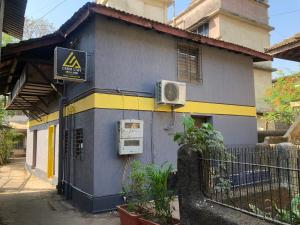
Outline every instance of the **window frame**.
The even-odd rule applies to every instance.
[[[177,46],[177,80],[181,82],[184,82],[190,84],[202,85],[203,83],[202,61],[202,47],[198,45],[188,44],[182,43],[178,43]],[[182,65],[183,60],[180,59],[181,54],[185,54],[184,53],[187,55],[184,63],[186,63],[185,68],[186,66],[186,71],[187,75],[186,75],[185,79],[182,73],[181,73],[184,69],[180,68]],[[193,73],[193,68],[191,68],[191,62],[193,61],[190,61],[191,56],[197,56],[196,57],[195,63],[196,61],[196,73]],[[195,54],[193,55],[193,53],[197,53]]]

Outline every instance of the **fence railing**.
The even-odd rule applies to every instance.
[[[293,148],[285,147],[256,147],[249,146],[245,147],[230,147],[223,151],[217,150],[213,150],[201,158],[203,175],[202,189],[205,195],[212,201],[246,212],[280,223],[295,224],[300,224],[300,147]]]

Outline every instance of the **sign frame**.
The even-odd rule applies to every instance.
[[[71,81],[79,83],[86,82],[87,80],[87,64],[88,60],[87,56],[87,52],[85,51],[78,50],[61,47],[56,47],[54,50],[54,79],[59,80]],[[75,74],[72,74],[68,75],[67,72],[68,72],[66,68],[62,66],[67,62],[72,53],[74,56],[74,52],[75,52],[78,54],[84,54],[84,60],[85,64],[83,68],[84,69],[84,73],[77,76],[82,76],[77,78],[76,76]],[[61,65],[58,65],[58,49],[60,49],[64,51],[68,51],[68,57],[62,60],[65,62]],[[73,66],[77,65],[76,64],[80,66],[82,68],[78,61],[77,57],[75,55],[75,61]],[[73,68],[71,66],[68,68],[72,68],[72,70],[71,69],[67,69],[71,72],[69,73],[73,73],[73,70],[79,68]],[[61,67],[60,70],[63,72],[60,74],[59,75],[59,67]],[[63,73],[64,71],[65,73],[64,75]]]

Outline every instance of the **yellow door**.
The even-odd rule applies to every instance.
[[[55,132],[55,126],[49,126],[48,129],[48,166],[47,170],[48,178],[53,178],[54,172],[54,150]]]

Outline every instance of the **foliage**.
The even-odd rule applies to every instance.
[[[281,77],[277,79],[272,88],[268,90],[265,100],[270,106],[272,110],[264,114],[265,118],[269,121],[281,121],[286,123],[290,125],[294,122],[296,117],[300,112],[299,108],[293,108],[290,103],[294,101],[300,101],[300,90],[299,86],[300,80],[300,73],[289,76]]]
[[[40,19],[29,18],[25,18],[24,28],[23,39],[25,40],[33,38],[37,38],[46,35],[55,31],[55,26],[54,28],[53,24],[42,18]]]
[[[172,166],[165,164],[160,167],[153,165],[147,166],[146,173],[147,171],[147,176],[149,184],[149,188],[148,191],[150,199],[153,199],[154,211],[154,216],[158,219],[160,224],[164,225],[168,225],[172,224],[172,213],[174,209],[171,206],[171,204],[174,199],[174,195],[173,191],[168,190],[168,184],[167,186],[168,178],[172,171]]]
[[[4,110],[4,103],[3,99],[0,99],[0,165],[5,164],[3,163],[8,163],[11,155],[11,150],[12,152],[15,143],[18,137],[14,130],[10,129],[6,124],[6,120],[8,115],[7,111]]]
[[[123,192],[125,197],[128,204],[128,210],[130,211],[134,211],[140,213],[142,213],[146,207],[147,201],[148,201],[146,183],[146,175],[145,166],[140,163],[142,162],[138,161],[133,161],[131,164],[131,172],[129,176],[129,184],[128,184],[124,187],[123,188]]]
[[[300,196],[298,193],[291,201],[290,205],[290,209],[279,209],[275,202],[274,204],[273,202],[272,206],[274,210],[277,214],[276,214],[275,218],[282,222],[294,224],[300,224],[300,209],[299,211],[300,203]],[[268,217],[270,218],[271,217],[270,213],[266,213],[260,209],[255,206],[251,204],[249,204],[249,208],[255,213],[261,216]]]
[[[174,134],[174,141],[181,145],[189,144],[190,145],[197,151],[203,154],[209,153],[212,149],[219,151],[224,152],[224,139],[222,135],[219,131],[214,130],[212,125],[209,123],[205,123],[199,128],[195,126],[195,122],[193,118],[190,116],[185,115],[184,114],[182,123],[184,127],[184,132]]]
[[[19,40],[5,33],[2,33],[2,47],[4,47],[8,44],[11,43],[15,43],[19,41]]]
[[[168,190],[168,184],[167,186],[168,178],[172,171],[172,166],[165,164],[160,167],[152,164],[146,165],[142,165],[140,161],[133,161],[131,165],[131,172],[129,176],[129,184],[123,187],[124,194],[126,198],[128,205],[128,210],[136,212],[142,215],[147,218],[155,220],[163,225],[167,225],[172,224],[172,214],[173,210],[171,206],[171,203],[174,198],[174,193]]]

